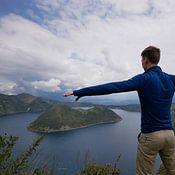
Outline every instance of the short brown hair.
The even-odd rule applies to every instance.
[[[141,56],[144,57],[148,58],[150,62],[154,64],[158,64],[160,59],[160,49],[154,46],[150,46],[146,48],[142,51]]]

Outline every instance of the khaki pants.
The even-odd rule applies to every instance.
[[[164,165],[167,171],[167,175],[175,175],[175,139],[174,132],[171,130],[162,130],[160,131],[153,132],[151,133],[141,134],[139,138],[139,142],[137,150],[137,158],[136,167],[137,175],[152,175],[153,171],[153,167],[155,162],[155,159],[158,152]]]

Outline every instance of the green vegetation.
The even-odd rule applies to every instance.
[[[33,96],[29,94],[23,93],[24,94],[14,95],[8,95],[0,94],[0,116],[5,115],[17,113],[24,112],[38,112],[46,110],[53,106],[55,103],[54,101],[46,100],[45,100],[40,97]]]
[[[53,131],[62,131],[74,129],[88,126],[103,123],[108,123],[117,122],[121,120],[121,118],[114,112],[106,107],[95,107],[87,110],[79,109],[74,109],[68,106],[64,105],[56,105],[37,118],[36,120],[29,125],[28,129],[35,131],[45,132],[46,131],[50,132]]]
[[[109,164],[101,165],[97,164],[93,161],[91,160],[87,160],[87,162],[86,162],[84,167],[81,169],[80,173],[77,174],[80,175],[120,175],[120,171],[117,164],[118,164],[118,163],[120,159],[121,155],[119,155],[114,165]]]
[[[81,169],[81,172],[77,175],[118,175],[120,174],[120,170],[115,166],[114,167],[110,164],[102,165],[98,165],[95,163],[89,163],[89,165],[88,163],[82,171]]]
[[[14,136],[10,136],[4,135],[5,136],[0,136],[0,174],[3,175],[49,175],[50,173],[46,165],[43,166],[38,168],[33,169],[30,165],[29,160],[29,159],[31,156],[36,150],[40,143],[44,138],[47,135],[45,134],[36,139],[28,148],[27,150],[16,158],[14,158],[13,153],[13,149],[17,142],[18,138]]]

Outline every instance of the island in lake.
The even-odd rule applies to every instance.
[[[37,119],[28,126],[28,129],[35,132],[47,132],[66,131],[81,128],[99,124],[106,123],[113,123],[121,121],[121,117],[118,115],[113,111],[106,107],[96,107],[88,109],[76,109],[69,107],[71,106],[63,105],[57,105],[55,106],[39,116]]]

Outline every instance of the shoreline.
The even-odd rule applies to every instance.
[[[52,133],[65,132],[72,131],[77,129],[81,129],[90,127],[102,124],[108,124],[117,123],[121,121],[123,119],[120,117],[121,118],[116,121],[101,122],[100,123],[90,124],[83,126],[75,128],[71,128],[62,130],[59,129],[42,131],[37,129],[34,129],[29,126],[28,125],[27,129],[32,132],[44,133],[49,132],[47,133]]]

